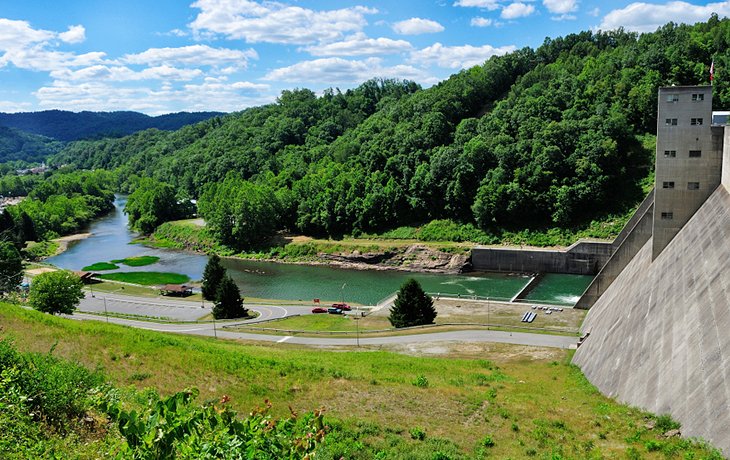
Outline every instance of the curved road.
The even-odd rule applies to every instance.
[[[213,307],[210,302],[199,304],[188,301],[156,298],[147,298],[113,294],[98,293],[93,297],[89,294],[81,302],[79,310],[98,314],[76,313],[68,317],[79,320],[95,320],[155,331],[247,340],[320,346],[355,346],[359,341],[356,337],[346,338],[287,336],[237,332],[227,330],[225,326],[254,323],[299,314],[311,314],[311,306],[245,305],[250,309],[259,313],[257,318],[240,322],[196,323],[164,323],[102,316],[106,308],[109,312],[147,316],[153,318],[164,318],[176,321],[193,321],[209,313]],[[359,338],[360,345],[382,345],[439,342],[494,342],[549,347],[566,348],[576,344],[578,338],[567,336],[486,330],[461,330],[455,331],[421,333],[417,334]]]

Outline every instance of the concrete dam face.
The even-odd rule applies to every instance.
[[[580,366],[586,376],[602,393],[658,414],[668,413],[681,422],[683,435],[702,437],[728,454],[730,447],[730,193],[721,185],[656,259],[652,262],[652,240],[648,241],[591,309],[582,329],[590,334],[574,355],[574,363]]]
[[[651,231],[643,225],[641,243],[621,257],[629,262],[599,295],[591,298],[592,306],[583,325],[584,338],[573,359],[592,383],[604,394],[657,414],[669,414],[682,423],[682,435],[705,438],[728,456],[730,452],[730,126],[709,125],[705,120],[711,120],[711,87],[670,87],[659,90],[656,181]]]

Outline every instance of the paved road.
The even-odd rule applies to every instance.
[[[195,321],[211,312],[213,304],[208,301],[200,303],[184,300],[156,297],[154,298],[102,293],[96,292],[93,296],[88,291],[85,298],[81,300],[78,310],[82,312],[93,312],[102,314],[106,312],[142,316],[174,321]],[[247,308],[258,313],[258,317],[249,322],[257,322],[280,318],[293,315],[311,314],[311,307],[301,306],[255,305],[243,305]]]
[[[576,343],[577,339],[573,337],[513,332],[478,330],[463,330],[459,331],[438,332],[395,336],[359,338],[360,345],[381,345],[440,342],[494,342],[560,348],[568,348]],[[199,323],[177,324],[154,323],[150,322],[110,317],[107,322],[155,331],[206,336],[215,336],[225,338],[320,346],[354,346],[358,343],[356,337],[348,338],[285,336],[247,333],[230,331],[220,327],[224,324],[230,325],[235,323]],[[106,321],[103,317],[81,313],[77,313],[70,317],[79,320],[89,320]],[[257,320],[242,321],[234,324],[252,323]]]

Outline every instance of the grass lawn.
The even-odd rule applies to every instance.
[[[111,273],[99,275],[99,278],[149,286],[153,285],[174,284],[180,284],[188,282],[190,279],[187,275],[174,273],[158,272],[120,272],[118,273]]]
[[[83,267],[82,270],[87,271],[97,271],[114,270],[119,268],[119,266],[113,263],[105,262],[98,262],[91,265]]]
[[[129,266],[136,267],[150,265],[158,262],[160,258],[156,256],[140,256],[136,257],[132,257],[123,259],[112,260],[111,263],[120,263]]]
[[[403,344],[397,349],[415,356],[383,349],[345,349],[329,350],[281,344],[227,341],[159,333],[98,322],[77,322],[0,303],[0,335],[12,337],[20,350],[48,353],[74,360],[92,368],[101,367],[115,386],[151,387],[167,395],[186,387],[198,387],[203,400],[229,395],[235,408],[244,413],[270,399],[274,415],[286,415],[290,410],[305,411],[323,407],[332,432],[316,457],[321,459],[348,458],[515,458],[714,458],[709,449],[678,438],[664,439],[659,432],[645,427],[651,415],[604,397],[584,378],[579,369],[569,364],[570,351],[498,344]]]
[[[362,332],[372,330],[380,330],[391,329],[392,327],[386,317],[372,316],[368,316],[358,320],[342,315],[320,314],[294,316],[279,320],[266,322],[259,325],[263,328],[271,328],[289,330],[318,332],[325,331],[356,332],[358,326],[355,321],[360,321],[358,329]]]

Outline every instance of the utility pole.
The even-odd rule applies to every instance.
[[[107,301],[106,296],[103,297],[104,303],[104,308],[106,319],[107,324],[109,321],[109,319],[107,307]]]

